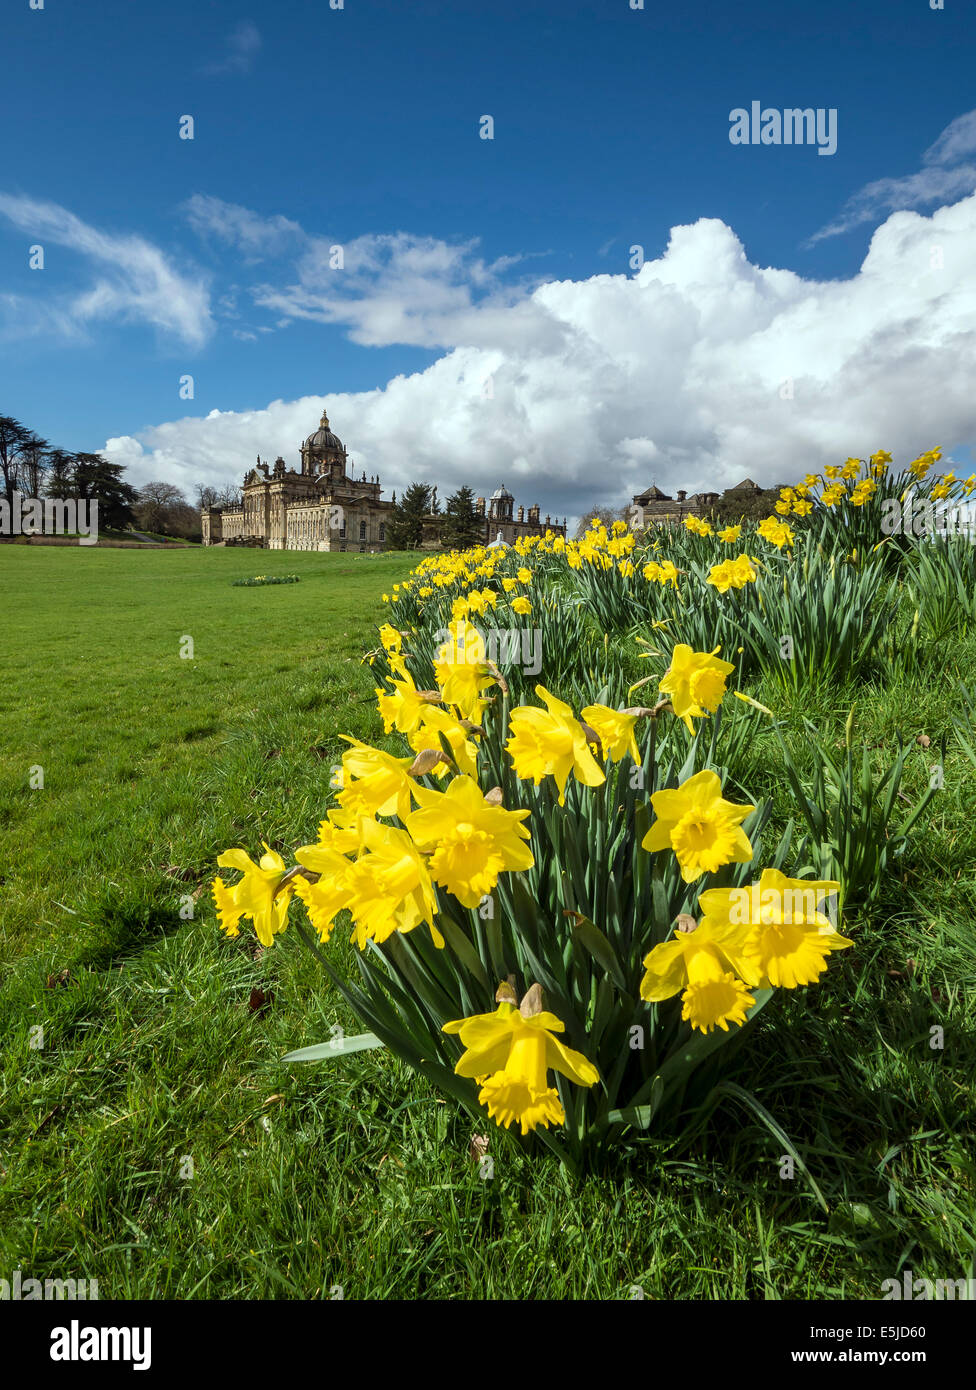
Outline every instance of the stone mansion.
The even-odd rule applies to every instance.
[[[323,411],[319,428],[300,445],[301,471],[288,468],[280,455],[271,470],[261,459],[244,477],[240,507],[206,508],[201,512],[204,545],[249,545],[272,549],[376,552],[386,549],[386,530],[394,504],[382,499],[379,476],[356,478],[350,471],[346,448],[330,428],[327,412]],[[547,529],[565,536],[565,526],[547,516],[542,522],[538,505],[513,513],[514,497],[502,486],[493,493],[486,511],[485,498],[477,498],[476,508],[483,521],[484,544],[499,538],[509,543],[522,536],[544,534]],[[423,523],[423,548],[439,549],[439,519],[431,514]]]

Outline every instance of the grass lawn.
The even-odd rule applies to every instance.
[[[334,1023],[360,1031],[313,963],[289,940],[264,953],[248,930],[232,941],[221,938],[207,890],[217,852],[265,841],[284,852],[316,835],[343,732],[380,744],[382,734],[364,652],[387,613],[380,599],[414,559],[193,548],[169,551],[0,546],[5,638],[0,689],[0,1277],[97,1277],[101,1298],[626,1297],[638,1286],[648,1298],[879,1298],[884,1280],[906,1267],[929,1278],[961,1278],[974,1273],[976,1027],[973,1021],[976,777],[957,751],[946,758],[946,786],[900,879],[853,927],[857,942],[828,972],[825,984],[775,1001],[734,1072],[793,1138],[823,1193],[827,1213],[799,1174],[781,1178],[782,1149],[750,1112],[724,1108],[689,1147],[665,1143],[575,1186],[549,1158],[528,1156],[501,1132],[492,1135],[495,1176],[484,1182],[469,1158],[470,1122],[404,1066],[381,1051],[324,1066],[283,1066],[287,1049],[328,1038]],[[972,671],[972,638],[910,682],[896,680],[858,694],[858,733],[876,745],[948,730],[958,681]],[[841,737],[851,692],[826,693],[812,714]],[[299,585],[235,588],[230,581],[255,574],[299,573]],[[756,748],[758,780],[778,782],[772,744]],[[922,749],[914,756],[906,789],[914,796],[928,772]]]

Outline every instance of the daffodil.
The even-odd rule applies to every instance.
[[[371,747],[349,736],[342,736],[352,747],[342,756],[343,788],[336,799],[345,810],[364,817],[397,815],[402,820],[410,808],[410,795],[413,784],[406,771],[412,763],[412,758],[398,759],[383,751]]]
[[[238,923],[244,917],[251,917],[259,942],[266,947],[270,947],[276,934],[284,929],[287,923],[288,906],[294,883],[290,881],[276,896],[276,891],[286,871],[286,866],[280,855],[264,843],[265,852],[256,865],[245,850],[240,848],[226,850],[218,856],[217,862],[220,867],[240,870],[243,876],[236,884],[228,887],[218,875],[212,885],[220,928],[229,936],[238,936]]]
[[[757,573],[754,565],[755,563],[749,555],[743,553],[731,562],[732,568],[732,587],[739,589],[743,588],[746,584],[757,581]]]
[[[765,519],[758,525],[757,530],[760,535],[781,550],[784,545],[793,545],[794,535],[790,527],[784,522],[778,521],[773,517]]]
[[[319,827],[318,840],[315,847],[327,847],[343,855],[357,852],[360,846],[361,836],[359,825],[361,815],[340,809],[331,809]],[[296,851],[296,857],[302,862]]]
[[[657,818],[642,841],[642,848],[651,852],[671,849],[677,858],[684,881],[689,883],[730,863],[748,862],[753,856],[752,845],[740,825],[756,808],[751,805],[736,805],[722,799],[720,779],[714,771],[705,770],[693,776],[676,789],[666,789],[653,794],[649,800]]]
[[[545,1010],[524,1015],[512,1002],[502,1001],[495,1012],[444,1023],[443,1032],[458,1035],[465,1051],[455,1068],[456,1075],[482,1080],[478,1098],[498,1125],[506,1128],[518,1121],[525,1136],[539,1125],[564,1124],[565,1114],[556,1089],[548,1085],[548,1071],[557,1071],[578,1085],[589,1087],[599,1082],[599,1071],[580,1053],[565,1046],[555,1034],[566,1031],[564,1023],[555,1015]]]
[[[429,692],[418,692],[412,678],[407,674],[401,679],[391,679],[389,683],[393,693],[376,688],[378,710],[383,720],[385,732],[390,733],[395,728],[402,733],[409,734],[419,725],[424,710],[429,706]]]
[[[446,740],[457,768],[462,772],[476,777],[478,749],[467,728],[449,712],[429,704],[424,710],[420,724],[408,737],[409,744],[417,754],[425,750],[443,751],[442,740]],[[443,777],[449,770],[447,763],[439,763],[433,770],[438,777]],[[412,787],[413,796],[417,796],[418,787],[415,782]]]
[[[722,531],[718,532],[718,539],[725,544],[731,544],[737,542],[741,534],[742,528],[741,524],[726,526]]]
[[[463,716],[477,723],[484,705],[482,693],[493,681],[485,666],[486,652],[484,641],[477,629],[463,620],[454,622],[448,627],[449,639],[438,650],[435,657],[435,677],[446,701],[459,707]]]
[[[476,781],[472,777],[460,776],[454,778],[444,793],[418,786],[414,792],[421,807],[407,816],[406,827],[419,850],[431,853],[429,868],[434,881],[442,885],[466,907],[473,908],[496,886],[500,872],[523,871],[533,866],[534,858],[528,845],[529,831],[522,823],[531,813],[526,809],[509,811],[486,801]]]
[[[585,734],[578,720],[573,717],[571,707],[550,694],[542,685],[536,685],[536,694],[546,703],[546,710],[523,705],[511,711],[509,718],[510,739],[506,745],[517,775],[524,780],[532,780],[538,785],[544,776],[553,775],[556,779],[559,791],[559,805],[565,805],[565,786],[571,771],[583,785],[594,786],[602,784],[606,780],[588,747]]]
[[[309,919],[323,943],[328,943],[337,914],[349,905],[350,894],[348,875],[352,865],[351,861],[330,844],[321,843],[301,847],[294,853],[298,862],[320,876],[314,883],[303,877],[294,879],[295,893],[304,903]],[[361,834],[357,831],[357,848]]]
[[[716,647],[713,653],[695,652],[686,644],[680,643],[673,648],[670,667],[659,685],[660,693],[669,696],[675,714],[684,721],[690,733],[694,733],[692,718],[717,710],[725,694],[727,677],[735,669],[734,664],[720,660],[716,655],[721,647]]]
[[[756,969],[758,985],[788,988],[814,983],[825,970],[830,952],[852,946],[852,942],[838,933],[828,916],[820,910],[825,897],[838,892],[841,885],[835,881],[792,880],[773,868],[762,871],[759,883],[748,889],[708,889],[698,897],[703,914],[702,924],[718,932],[731,929],[750,936],[746,953]]]
[[[683,992],[682,1018],[700,1032],[707,1033],[717,1026],[727,1033],[730,1024],[742,1025],[755,1001],[742,977],[753,987],[757,978],[754,964],[742,955],[739,935],[727,927],[721,932],[703,922],[695,930],[678,932],[673,940],[659,944],[644,959],[645,974],[640,985],[640,996],[648,1002],[661,1002]]]
[[[666,560],[660,563],[652,561],[645,565],[642,571],[645,578],[653,582],[660,583],[663,587],[669,583],[677,590],[678,571],[673,562]]]
[[[641,760],[636,741],[635,730],[637,716],[601,705],[592,705],[582,709],[582,717],[599,737],[603,757],[618,762],[628,753],[636,765],[641,766]]]
[[[396,932],[407,932],[427,921],[436,947],[444,947],[443,937],[434,925],[436,898],[426,862],[407,833],[399,828],[386,826],[375,820],[363,820],[361,829],[363,851],[344,873],[345,902],[354,920],[353,940],[364,950],[368,938],[380,943]]]

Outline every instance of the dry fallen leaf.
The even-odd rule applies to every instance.
[[[272,990],[266,993],[260,988],[256,986],[251,989],[248,1008],[251,1013],[259,1013],[265,1011],[270,1005],[274,997]]]

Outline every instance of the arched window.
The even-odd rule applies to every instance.
[[[360,521],[360,531],[359,535],[361,540],[365,540],[367,532],[367,524],[365,520]]]

